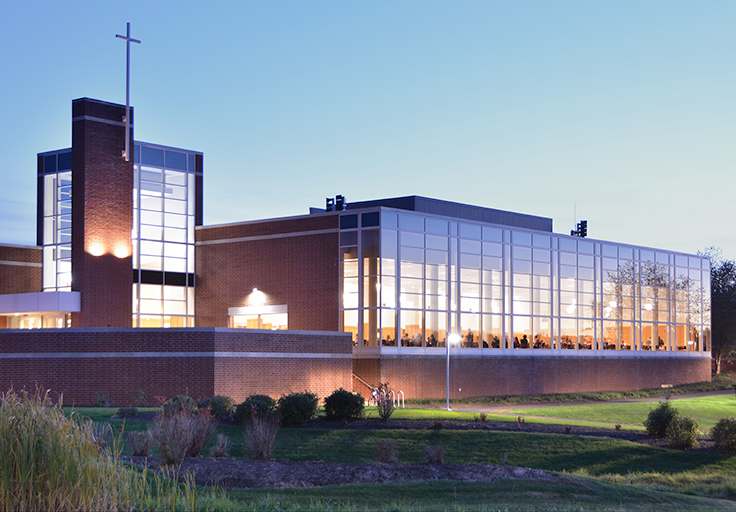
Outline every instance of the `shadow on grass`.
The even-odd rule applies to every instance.
[[[408,510],[416,511],[453,510],[517,510],[551,511],[572,510],[579,511],[596,510],[659,511],[708,510],[733,510],[733,502],[646,490],[567,475],[560,475],[556,480],[503,480],[495,482],[466,482],[438,481],[414,483],[402,482],[387,484],[350,485],[300,489],[272,489],[228,490],[228,497],[241,503],[251,510]]]

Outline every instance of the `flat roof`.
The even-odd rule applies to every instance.
[[[480,222],[510,226],[527,229],[548,232],[553,232],[553,220],[549,218],[471,205],[419,196],[403,196],[405,197],[388,198],[368,201],[348,202],[346,207],[348,211],[382,206],[398,209],[439,215]]]

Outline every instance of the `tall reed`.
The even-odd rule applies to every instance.
[[[52,405],[47,393],[17,393],[12,390],[0,395],[0,511],[49,511],[156,510],[164,509],[199,510],[206,501],[206,508],[230,508],[222,493],[197,496],[191,481],[180,487],[177,481],[158,475],[149,475],[146,470],[126,466],[118,460],[120,437],[113,439],[112,445],[101,449],[92,427],[75,417],[66,418],[60,405]]]

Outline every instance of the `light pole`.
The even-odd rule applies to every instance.
[[[446,406],[446,411],[451,411],[450,404],[450,346],[453,344],[457,344],[460,340],[460,336],[454,332],[447,337],[446,348],[446,397],[447,401]]]

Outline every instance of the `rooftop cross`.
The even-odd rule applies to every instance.
[[[127,26],[127,32],[126,36],[116,35],[116,37],[125,40],[127,48],[126,55],[126,114],[125,118],[126,128],[126,140],[124,154],[125,160],[129,162],[130,156],[130,126],[129,121],[130,117],[129,112],[130,108],[129,101],[129,88],[130,66],[130,43],[132,42],[140,44],[141,40],[132,39],[130,35],[130,24],[128,21]]]

